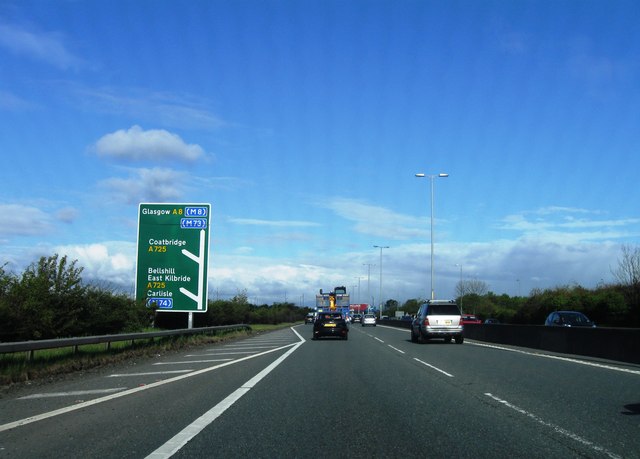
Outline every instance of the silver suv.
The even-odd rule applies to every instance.
[[[451,300],[429,300],[421,305],[411,325],[411,342],[424,342],[432,338],[444,338],[445,342],[449,343],[453,338],[457,344],[462,344],[464,340],[463,335],[463,327],[460,310],[455,301]]]

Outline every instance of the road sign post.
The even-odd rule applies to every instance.
[[[211,204],[153,204],[141,203],[139,206],[136,286],[136,299],[157,307],[159,311],[180,312],[207,312],[207,274]]]

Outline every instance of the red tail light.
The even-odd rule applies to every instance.
[[[423,323],[424,326],[428,326],[430,325],[428,317],[425,317]]]

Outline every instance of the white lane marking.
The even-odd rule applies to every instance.
[[[297,343],[288,345],[255,354],[189,373],[181,375],[175,377],[141,386],[106,396],[65,407],[5,424],[0,425],[0,432],[10,430],[28,424],[70,412],[135,393],[178,381],[241,362],[258,357],[296,345]]]
[[[382,343],[383,343],[385,342],[377,337],[374,337],[374,339]]]
[[[226,345],[222,347],[226,350],[233,349],[243,350],[250,349],[265,349],[277,347],[277,345],[270,345],[266,346],[260,345],[257,346],[252,344],[247,344],[245,345]]]
[[[183,370],[171,370],[167,371],[149,372],[134,373],[116,374],[112,374],[105,377],[114,377],[147,376],[159,375],[170,374],[174,374],[187,373],[195,370],[192,369],[185,369]]]
[[[388,345],[390,348],[400,353],[405,354],[405,351],[403,351],[391,345]]]
[[[432,365],[417,358],[415,358],[413,359],[420,363],[441,373],[449,377],[454,377],[452,374],[448,373],[447,372]]]
[[[254,351],[233,351],[231,352],[226,352],[197,354],[193,354],[185,355],[185,357],[203,357],[209,356],[230,355],[252,354]]]
[[[234,360],[232,359],[226,358],[224,359],[216,359],[202,360],[180,361],[158,362],[152,364],[154,365],[176,365],[183,364],[204,363],[221,362]]]
[[[75,396],[90,395],[110,393],[118,392],[128,389],[125,387],[118,387],[120,388],[99,389],[93,390],[75,391],[61,392],[57,392],[34,394],[17,398],[20,400],[62,397]]]
[[[544,420],[536,415],[514,405],[505,400],[499,398],[490,393],[483,394],[491,398],[501,404],[531,419],[540,424],[553,430],[557,433],[574,440],[581,444],[610,457],[616,459],[621,458],[621,457],[594,443],[578,435],[556,425]]]
[[[569,362],[604,369],[633,374],[640,375],[640,370],[635,370],[617,367],[616,366],[587,361],[574,358],[564,357],[547,354],[536,352],[527,351],[499,346],[469,341],[465,341],[469,344],[482,347],[486,347],[496,349],[538,357],[551,359]]]
[[[147,456],[147,459],[162,459],[169,458],[183,447],[188,442],[202,431],[250,390],[262,379],[293,353],[304,341],[297,343],[284,354],[256,375],[219,403],[182,430],[163,445]]]

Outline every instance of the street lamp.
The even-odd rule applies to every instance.
[[[372,247],[381,249],[380,250],[380,274],[379,291],[380,313],[380,320],[382,317],[382,307],[383,309],[382,300],[382,249],[389,248],[389,246],[381,246],[375,245]]]
[[[367,286],[367,303],[369,306],[367,309],[371,309],[370,308],[369,302],[371,298],[370,289],[370,276],[371,266],[375,266],[376,265],[368,264],[363,264],[363,266],[367,266],[368,267]]]
[[[431,175],[426,174],[422,173],[418,173],[414,175],[419,178],[429,177],[430,180],[431,196],[431,300],[435,299],[434,286],[434,232],[433,228],[434,224],[434,179],[438,177],[445,178],[450,175],[447,173],[443,173]]]
[[[360,309],[361,300],[360,289],[361,279],[364,279],[360,276],[356,278],[358,281],[357,289],[358,287],[357,294],[356,302],[358,305],[358,309]]]
[[[462,264],[457,264],[454,266],[459,266],[460,270],[460,284],[459,282],[460,288],[460,307],[462,313],[463,311],[462,305],[463,301],[464,289],[463,282],[462,271],[463,267]]]

